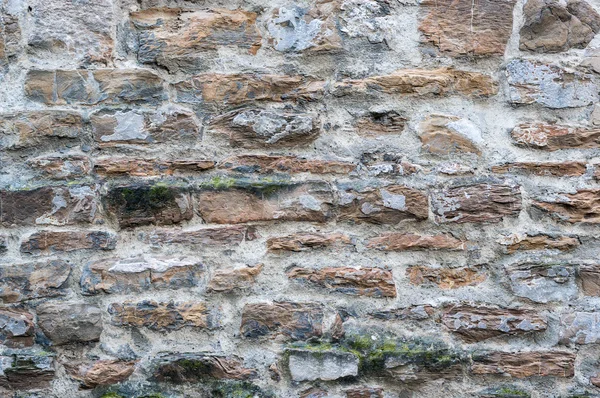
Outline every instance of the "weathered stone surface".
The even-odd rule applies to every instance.
[[[432,115],[423,120],[419,125],[419,137],[421,141],[423,150],[428,153],[435,155],[450,155],[462,153],[472,153],[480,155],[482,150],[479,147],[483,142],[481,130],[473,123],[467,119],[460,118],[455,116],[437,115]]]
[[[29,3],[30,11],[27,15],[29,19],[29,35],[27,39],[28,50],[41,58],[51,58],[54,54],[71,58],[74,62],[86,64],[96,63],[107,64],[111,62],[113,49],[112,28],[114,21],[113,4],[108,0],[102,0],[81,4],[77,4],[67,0],[59,0],[51,3],[40,0],[34,0]]]
[[[576,344],[594,344],[600,342],[600,313],[592,312],[574,312],[561,315],[561,326],[560,339],[563,344],[575,343]]]
[[[257,277],[263,269],[263,264],[258,264],[254,266],[247,266],[226,270],[217,270],[214,274],[208,286],[208,291],[221,292],[231,292],[237,290],[249,289],[254,284]]]
[[[199,104],[205,104],[220,107],[238,105],[260,101],[266,101],[279,102],[293,100],[303,100],[310,101],[320,98],[324,92],[325,82],[317,81],[298,75],[241,74],[201,74],[173,85],[176,95],[176,102]]]
[[[316,114],[278,109],[268,109],[252,108],[231,111],[212,119],[210,126],[219,134],[226,136],[229,140],[230,145],[235,147],[254,148],[271,148],[290,147],[309,144],[317,138],[320,130],[320,124]]]
[[[54,356],[43,355],[15,354],[10,356],[0,356],[0,386],[8,388],[13,391],[31,390],[48,388],[55,375]]]
[[[45,230],[31,234],[21,242],[21,252],[35,254],[45,254],[57,252],[67,252],[86,249],[93,250],[115,250],[117,239],[116,235],[102,231],[53,231]]]
[[[475,286],[483,282],[487,279],[487,275],[480,270],[472,268],[436,268],[424,266],[414,266],[407,269],[406,274],[409,279],[411,284],[417,285],[430,284],[434,284],[443,289],[454,289],[469,286]]]
[[[562,149],[569,149],[574,148],[583,149],[600,148],[600,129],[596,128],[573,127],[564,125],[560,125],[539,123],[524,123],[514,128],[511,134],[514,140],[516,145],[532,148],[550,151],[554,151]]]
[[[75,186],[70,188],[62,187],[45,187],[28,190],[0,190],[0,201],[2,205],[0,209],[0,224],[6,227],[17,225],[34,225],[38,224],[67,225],[91,222],[95,215],[97,207],[96,197],[92,189],[87,186]]]
[[[151,258],[147,259],[137,258],[129,259],[107,259],[89,263],[84,267],[80,282],[83,294],[88,295],[103,293],[129,293],[145,291],[151,289],[175,289],[196,286],[199,282],[201,275],[204,271],[204,266],[196,260],[172,258]]]
[[[497,83],[488,75],[449,68],[439,69],[401,69],[388,75],[370,77],[360,80],[343,80],[333,85],[332,89],[334,95],[339,96],[356,93],[364,93],[371,91],[389,94],[418,95],[431,95],[442,96],[459,95],[479,97],[488,97],[496,94],[498,90]]]
[[[535,376],[552,376],[557,377],[570,378],[574,376],[574,372],[575,354],[567,351],[545,351],[543,352],[492,352],[480,355],[474,356],[471,368],[471,372],[475,374],[493,374],[506,375],[517,378],[523,378]]]
[[[38,324],[46,336],[52,341],[53,345],[62,345],[72,343],[78,343],[98,341],[103,330],[102,319],[102,310],[98,307],[92,305],[80,303],[50,303],[39,305],[36,310],[38,320]]]
[[[182,188],[158,183],[153,185],[133,185],[112,187],[103,198],[105,206],[109,212],[115,216],[121,228],[126,228],[152,224],[157,225],[170,225],[180,223],[193,217],[192,202],[191,195]]]
[[[434,192],[432,196],[433,211],[437,221],[443,223],[454,222],[459,223],[482,222],[499,222],[505,217],[517,217],[521,209],[521,198],[520,187],[515,185],[495,184],[476,184],[453,187]]]
[[[548,213],[557,220],[572,223],[589,223],[593,224],[600,223],[600,189],[585,189],[572,193],[565,193],[561,194],[552,200],[536,200],[532,202],[533,206]]]
[[[26,311],[13,309],[2,309],[0,312],[0,342],[7,347],[12,348],[20,348],[29,347],[34,344],[35,333],[34,326],[33,315]]]
[[[370,314],[370,316],[376,319],[387,320],[423,320],[431,318],[434,314],[435,310],[432,306],[428,305],[414,305],[409,307],[386,310],[378,311]]]
[[[585,48],[600,30],[600,15],[585,1],[579,0],[554,1],[550,0],[528,0],[523,8],[524,18],[524,24],[520,31],[520,50],[525,50],[548,53],[567,51],[572,48]]]
[[[108,105],[126,103],[138,104],[143,103],[156,103],[166,98],[166,94],[163,88],[163,83],[159,76],[150,71],[142,69],[98,69],[94,70],[30,70],[25,77],[25,94],[31,100],[49,105],[89,105],[104,104]]]
[[[330,351],[321,351],[317,352],[306,350],[288,350],[289,368],[292,380],[297,382],[304,381],[324,380],[322,381],[336,380],[344,377],[357,376],[358,372],[359,358],[352,353],[346,352]]]
[[[116,384],[124,381],[128,379],[135,369],[135,361],[111,360],[99,360],[94,362],[66,363],[64,365],[71,377],[80,382],[82,388],[91,389],[100,386],[104,386]]]
[[[579,271],[579,278],[581,282],[583,293],[587,296],[600,296],[600,265],[596,264],[581,264]]]
[[[516,0],[484,0],[473,3],[468,0],[426,0],[420,3],[420,10],[423,16],[418,29],[423,33],[423,41],[437,48],[442,54],[452,56],[503,56],[508,41],[512,32],[513,20],[513,10]]]
[[[46,297],[54,297],[66,294],[64,290],[68,278],[71,272],[71,266],[66,262],[59,260],[51,260],[51,261],[9,265],[2,265],[0,268],[0,300],[5,303],[12,303],[32,299]]]
[[[504,174],[509,173],[521,173],[519,172],[529,173],[542,176],[583,176],[586,172],[586,162],[571,161],[566,162],[521,162],[507,163],[498,166],[494,166],[491,168],[492,172]]]
[[[406,118],[395,111],[380,112],[372,111],[358,119],[355,123],[355,127],[358,134],[363,137],[375,137],[389,135],[398,135],[402,133],[405,127],[407,120]]]
[[[108,147],[123,144],[129,144],[148,145],[165,143],[182,142],[192,144],[201,139],[201,131],[193,115],[190,111],[178,108],[168,108],[153,112],[147,112],[129,109],[121,110],[105,110],[94,113],[90,118],[93,136],[100,147]]]
[[[384,398],[383,392],[383,388],[367,387],[360,387],[351,389],[345,391],[346,395],[346,398]]]
[[[563,301],[577,296],[577,287],[575,281],[575,271],[574,266],[567,264],[537,263],[518,263],[506,266],[506,272],[510,280],[511,287],[515,295],[527,298],[538,303],[545,303],[553,301]]]
[[[513,235],[501,237],[499,243],[505,246],[506,253],[513,253],[517,251],[528,250],[553,250],[568,251],[580,246],[580,242],[578,238],[569,236],[555,236],[544,234],[526,234],[522,235],[518,234],[513,234]]]
[[[289,278],[297,280],[326,289],[332,292],[337,292],[350,295],[374,297],[376,298],[387,297],[396,297],[396,288],[391,271],[378,268],[358,268],[360,269],[346,267],[334,268],[333,267],[320,269],[295,268],[287,273]]]
[[[14,57],[18,55],[21,48],[20,44],[21,40],[21,30],[19,24],[18,18],[16,15],[12,15],[4,10],[0,8],[0,68],[4,68],[12,59]]]
[[[289,251],[298,252],[321,248],[325,248],[335,246],[339,246],[352,245],[352,239],[347,235],[340,233],[333,233],[323,234],[306,232],[306,233],[301,232],[290,235],[270,238],[267,241],[267,249],[272,252],[285,251]]]
[[[241,326],[240,331],[243,337],[248,338],[255,338],[263,336],[268,336],[271,338],[278,336],[282,336],[287,339],[296,340],[305,340],[322,335],[323,321],[323,308],[318,304],[310,303],[273,302],[275,303],[266,303],[246,304],[243,309]]]
[[[143,327],[157,331],[167,331],[178,330],[184,327],[190,327],[208,329],[216,327],[219,323],[205,303],[199,302],[185,302],[181,303],[167,302],[159,302],[146,300],[135,303],[131,302],[117,303],[112,303],[108,308],[108,312],[112,315],[111,322],[116,326],[140,328]]]
[[[275,50],[285,52],[298,52],[315,53],[336,51],[342,49],[342,40],[338,32],[336,17],[340,10],[340,2],[335,0],[322,0],[314,3],[311,7],[306,9],[296,5],[292,5],[276,9],[266,23],[271,42]]]
[[[341,174],[346,175],[356,169],[356,164],[350,162],[340,161],[332,161],[302,158],[295,156],[252,155],[240,155],[228,158],[219,163],[219,168],[223,169],[227,169],[239,172],[274,173],[302,173],[325,174]]]
[[[162,229],[140,234],[141,240],[155,246],[175,244],[212,246],[215,245],[221,246],[226,245],[238,245],[245,240],[250,241],[256,239],[256,231],[254,227],[237,225],[225,226],[213,227],[187,231]]]
[[[474,342],[481,341],[499,336],[524,334],[533,332],[542,331],[547,329],[547,321],[545,317],[540,315],[538,311],[523,309],[509,309],[490,306],[462,304],[453,306],[445,311],[442,316],[442,323],[450,330],[459,335],[467,342]]]
[[[97,174],[107,176],[120,176],[124,175],[142,177],[155,176],[172,175],[178,172],[200,172],[215,168],[215,162],[210,160],[169,160],[147,159],[137,159],[114,157],[104,158],[96,159],[94,163],[94,170]]]
[[[272,181],[268,180],[248,183],[227,178],[223,179],[218,178],[201,185],[201,191],[197,195],[197,209],[201,216],[207,223],[234,224],[255,221],[267,221],[271,220],[324,222],[332,217],[333,201],[333,195],[330,187],[327,183],[321,182],[291,183],[284,181]]]
[[[549,108],[565,108],[586,106],[598,101],[599,88],[595,80],[594,76],[575,71],[571,72],[554,65],[549,65],[526,60],[515,59],[509,62],[506,67],[507,80],[509,85],[508,94],[510,103],[517,105],[538,103]]]
[[[341,220],[364,221],[379,224],[395,224],[404,220],[422,220],[428,218],[428,199],[425,193],[421,191],[407,187],[398,185],[392,185],[377,189],[375,188],[368,188],[357,191],[351,188],[341,188],[339,203]]]
[[[191,383],[196,383],[211,379],[228,380],[245,380],[256,377],[257,373],[254,369],[245,368],[239,359],[234,357],[229,358],[213,354],[197,353],[177,353],[171,354],[167,353],[157,357],[153,378],[160,382],[167,382],[176,384]]]
[[[0,254],[3,254],[7,252],[8,250],[8,236],[0,234]]]
[[[12,114],[5,114],[0,116],[0,144],[2,149],[18,149],[22,148],[35,147],[42,144],[47,144],[53,141],[75,142],[84,136],[83,123],[81,115],[75,112],[59,111],[29,111]]]
[[[229,47],[237,47],[255,55],[261,46],[261,34],[255,25],[257,17],[256,13],[239,10],[216,9],[193,11],[189,11],[178,8],[154,8],[131,13],[130,17],[138,32],[139,46],[137,56],[138,60],[143,63],[155,63],[174,71],[183,67],[187,69],[202,66],[206,57],[203,53]]]
[[[427,235],[421,235],[409,233],[404,233],[392,232],[370,239],[367,244],[367,247],[386,251],[425,250],[466,250],[466,242],[456,238],[449,234]]]
[[[311,387],[301,392],[299,397],[302,398],[325,398],[328,396],[328,392],[325,390],[321,388],[315,387]]]
[[[29,166],[40,171],[42,175],[48,178],[57,180],[82,178],[90,174],[92,168],[90,159],[86,156],[71,155],[67,156],[45,156],[27,160]]]
[[[419,165],[406,160],[402,154],[379,151],[366,152],[361,155],[360,162],[362,167],[366,168],[369,174],[373,176],[384,176],[388,175],[397,176],[409,176],[423,171],[423,168]]]

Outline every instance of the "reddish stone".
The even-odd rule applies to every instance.
[[[268,251],[276,252],[279,251],[289,251],[298,252],[321,248],[336,246],[352,245],[352,239],[348,236],[344,234],[338,233],[320,234],[319,233],[298,233],[290,235],[270,238],[267,241],[267,247]]]
[[[414,266],[408,268],[406,273],[409,279],[411,284],[420,285],[432,283],[443,289],[454,289],[467,286],[475,286],[481,283],[487,279],[486,274],[477,269],[467,268],[435,268],[423,266]]]
[[[240,331],[243,337],[248,338],[255,338],[263,336],[269,336],[273,338],[276,336],[282,336],[287,339],[296,340],[305,340],[322,335],[323,309],[320,304],[310,303],[273,302],[275,303],[266,303],[246,304],[243,309],[242,316],[242,321]]]
[[[402,233],[392,232],[373,238],[368,241],[367,247],[387,251],[422,250],[465,250],[466,246],[465,241],[456,238],[449,234],[429,235],[420,235],[409,233]]]
[[[471,373],[479,375],[493,374],[502,375],[507,375],[517,378],[523,378],[535,376],[552,376],[557,377],[570,378],[574,376],[574,365],[576,356],[574,353],[563,351],[554,351],[534,352],[493,352],[473,357],[473,363],[471,367]]]

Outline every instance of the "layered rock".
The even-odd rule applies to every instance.
[[[5,303],[13,303],[33,299],[47,297],[56,297],[66,294],[65,290],[69,276],[71,272],[71,267],[67,262],[60,260],[49,260],[49,261],[0,266],[0,299]]]
[[[356,120],[355,125],[358,134],[363,137],[376,137],[390,135],[397,135],[402,133],[406,125],[407,119],[396,111],[371,111]]]
[[[584,162],[570,161],[572,162],[521,162],[507,163],[498,166],[494,166],[491,168],[492,172],[501,174],[516,173],[529,173],[534,175],[547,176],[583,176],[586,172],[586,163]]]
[[[517,251],[536,250],[554,250],[567,251],[572,250],[580,246],[580,242],[577,237],[565,236],[556,236],[544,234],[526,234],[522,235],[518,234],[507,236],[500,238],[499,243],[505,246],[506,253],[513,253]]]
[[[556,220],[571,223],[586,223],[595,224],[600,222],[600,190],[596,189],[584,189],[573,193],[565,193],[558,196],[553,200],[536,200],[532,202],[533,206],[547,213]]]
[[[471,372],[475,374],[488,374],[507,375],[517,378],[523,378],[535,376],[548,376],[570,378],[574,376],[575,353],[563,351],[546,351],[544,352],[492,352],[473,357],[473,363],[471,367]]]
[[[232,226],[227,226],[211,227],[193,230],[177,230],[161,229],[152,231],[148,233],[143,233],[139,236],[143,241],[155,246],[176,244],[189,245],[197,245],[210,246],[217,245],[221,246],[232,245],[238,245],[245,240],[251,241],[256,238],[256,228],[242,225],[234,225]]]
[[[214,168],[216,162],[208,160],[165,160],[143,159],[135,159],[111,157],[96,159],[94,166],[94,170],[97,174],[107,176],[128,176],[143,177],[172,175],[181,172],[200,172]]]
[[[38,320],[38,324],[44,333],[51,341],[53,345],[61,345],[73,343],[84,343],[98,341],[103,330],[102,319],[102,310],[94,305],[71,303],[46,303],[41,305],[36,309]]]
[[[316,249],[340,246],[347,246],[352,245],[352,239],[347,235],[340,233],[332,233],[322,234],[305,232],[307,233],[296,233],[291,235],[269,238],[267,241],[267,250],[273,252],[285,251],[300,252]]]
[[[278,336],[293,340],[305,340],[314,337],[318,337],[322,336],[323,309],[319,304],[309,303],[276,302],[272,303],[266,303],[246,304],[243,309],[242,316],[242,321],[240,331],[243,337],[248,338],[256,338],[262,336],[269,336],[273,337]]]
[[[421,141],[423,150],[428,153],[435,155],[451,155],[465,153],[481,154],[480,146],[483,142],[482,134],[479,128],[469,120],[454,116],[436,115],[432,115],[423,120],[419,125],[419,137]]]
[[[299,158],[295,156],[252,155],[241,155],[228,158],[219,163],[218,167],[222,169],[227,169],[239,172],[260,173],[301,173],[324,174],[340,174],[345,175],[350,173],[356,169],[356,164],[349,162]]]
[[[242,290],[247,289],[253,286],[257,277],[261,272],[263,268],[263,264],[259,264],[255,266],[247,266],[226,270],[217,270],[214,274],[208,285],[208,290],[215,292],[231,292],[237,290]]]
[[[423,266],[412,266],[407,269],[406,274],[409,279],[411,284],[418,285],[434,284],[443,289],[454,289],[469,286],[475,286],[483,282],[487,279],[487,275],[480,270],[473,268],[438,268]]]
[[[0,143],[3,149],[15,149],[35,147],[40,144],[47,145],[55,141],[62,142],[75,142],[84,137],[84,129],[82,116],[76,112],[62,111],[53,111],[46,110],[42,111],[31,111],[0,115]]]
[[[167,382],[176,384],[191,383],[198,383],[204,381],[213,379],[222,380],[244,380],[252,378],[256,376],[256,371],[253,369],[245,368],[241,362],[236,358],[229,358],[218,355],[198,353],[168,353],[158,356],[155,360],[155,369],[152,377],[159,382]]]
[[[90,159],[85,156],[70,155],[66,156],[56,156],[40,157],[28,160],[27,162],[29,166],[37,170],[47,178],[59,180],[64,179],[75,179],[85,177],[91,173],[92,167]]]
[[[128,379],[135,370],[135,361],[111,360],[99,360],[91,362],[71,363],[64,364],[67,371],[72,378],[80,382],[82,388],[88,389],[120,383]]]
[[[113,303],[109,306],[108,311],[112,316],[111,321],[115,326],[139,328],[144,327],[156,331],[167,331],[178,330],[184,327],[192,327],[202,329],[208,329],[216,327],[219,323],[205,303],[199,302],[185,302],[181,303],[167,302],[159,302],[148,300],[135,303],[133,302]]]
[[[593,312],[574,312],[570,313],[566,313],[561,316],[561,327],[560,338],[562,343],[567,344],[571,343],[580,344],[594,344],[600,342],[600,333],[598,332],[600,324],[600,314]]]
[[[575,267],[567,263],[563,264],[559,263],[543,263],[545,262],[533,263],[526,262],[507,265],[505,269],[511,285],[514,294],[518,296],[527,298],[538,303],[546,303],[552,301],[563,301],[577,296],[577,287],[575,281]]]
[[[116,248],[117,237],[109,232],[99,231],[56,231],[44,230],[32,234],[26,237],[21,243],[20,251],[25,253],[40,254],[44,254],[58,252],[68,252],[78,250],[112,250]]]
[[[367,247],[387,251],[423,250],[465,250],[466,246],[466,242],[456,238],[449,234],[427,235],[421,235],[409,233],[386,233],[386,234],[373,238],[368,241]]]
[[[34,345],[35,329],[33,315],[27,311],[7,309],[5,310],[0,310],[0,342],[7,347],[12,348],[20,348],[29,347]]]
[[[600,129],[593,128],[575,127],[562,125],[539,123],[523,123],[514,128],[511,135],[516,145],[550,151],[554,151],[562,149],[590,149],[600,147]]]
[[[51,383],[55,376],[55,364],[54,357],[50,355],[20,354],[9,355],[0,356],[0,387],[5,387],[11,390],[16,391],[43,389],[49,388]]]

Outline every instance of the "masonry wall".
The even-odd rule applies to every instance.
[[[0,0],[0,397],[101,397],[105,398],[248,397],[358,398],[425,397],[600,397],[600,159],[600,36],[599,0],[265,0],[170,1],[166,0]]]

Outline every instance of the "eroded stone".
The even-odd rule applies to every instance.
[[[5,303],[13,303],[38,298],[64,296],[68,278],[71,272],[71,266],[66,262],[59,260],[49,260],[51,261],[9,265],[4,265],[0,267],[0,299]]]
[[[554,151],[562,149],[591,149],[600,147],[600,129],[595,128],[575,127],[562,125],[539,123],[524,123],[514,128],[511,134],[516,145],[532,148],[550,151]]]
[[[583,176],[586,172],[586,162],[569,161],[571,162],[520,162],[508,163],[490,168],[492,172],[505,174],[508,173],[521,173],[519,172],[529,173],[542,176]]]
[[[478,155],[482,154],[479,146],[483,144],[483,140],[481,131],[475,124],[468,120],[454,116],[437,115],[433,115],[428,117],[419,124],[419,137],[421,141],[423,150],[431,154],[438,155],[450,155],[464,153],[472,153]]]
[[[217,270],[214,274],[208,285],[208,290],[215,292],[231,292],[237,290],[247,289],[253,286],[257,277],[261,272],[263,268],[263,264],[259,264],[254,266],[248,266],[240,267],[228,270]]]
[[[359,358],[355,355],[348,352],[326,351],[315,352],[306,350],[288,350],[288,356],[289,360],[288,364],[290,373],[293,381],[305,381],[324,380],[322,381],[336,380],[344,377],[357,376],[358,372]]]
[[[281,251],[289,251],[298,252],[327,247],[352,245],[352,239],[347,235],[340,233],[321,234],[317,233],[310,233],[298,233],[290,235],[270,238],[267,241],[267,247],[268,251],[276,252]]]
[[[53,141],[64,142],[75,142],[84,137],[84,130],[82,117],[79,113],[64,111],[29,111],[12,114],[7,114],[0,116],[0,144],[3,149],[17,149],[35,147],[42,144],[47,145]]]
[[[94,170],[98,175],[113,176],[120,176],[124,175],[142,177],[172,175],[181,172],[200,172],[212,169],[215,165],[215,161],[205,160],[169,160],[147,159],[138,159],[109,157],[111,158],[95,159]]]
[[[588,223],[593,224],[600,223],[600,189],[585,189],[572,193],[564,193],[557,196],[553,199],[543,200],[534,200],[531,204],[535,207],[550,214],[550,216],[559,221],[574,223]]]
[[[91,389],[100,386],[106,386],[120,383],[128,379],[135,370],[135,361],[111,360],[99,360],[92,362],[66,363],[64,365],[71,377],[80,382],[82,388]]]
[[[45,230],[31,234],[21,242],[21,252],[35,254],[45,254],[57,252],[69,252],[77,250],[112,250],[116,248],[117,236],[111,233],[102,231],[53,231]]]
[[[38,324],[46,336],[51,340],[53,345],[61,345],[73,343],[84,343],[98,341],[103,330],[102,319],[102,310],[98,307],[92,305],[76,303],[50,303],[39,305],[36,310],[38,320]]]
[[[256,238],[256,231],[254,227],[239,225],[227,226],[212,227],[195,230],[184,231],[165,229],[157,230],[147,233],[140,233],[140,239],[153,245],[166,245],[175,244],[212,246],[217,245],[221,246],[226,245],[238,245],[245,240],[251,241]]]
[[[14,309],[4,309],[0,311],[0,342],[7,347],[12,348],[21,348],[33,346],[35,337],[35,327],[33,317],[33,315],[26,311]]]
[[[553,301],[562,301],[577,297],[578,290],[575,281],[575,269],[573,265],[567,264],[541,263],[519,263],[506,266],[506,272],[510,280],[512,289],[514,294],[521,297],[525,297],[537,303],[545,303]]]
[[[175,384],[192,383],[196,383],[212,379],[225,380],[246,380],[257,376],[257,372],[253,369],[245,368],[239,359],[234,357],[228,358],[220,355],[201,353],[166,353],[157,357],[155,361],[155,369],[152,377],[159,382],[167,382]]]
[[[514,234],[509,236],[505,236],[500,239],[499,243],[505,246],[507,253],[513,253],[517,251],[528,250],[553,250],[568,251],[580,246],[580,242],[577,237],[565,236],[555,236],[544,234],[528,234],[522,235],[518,234]]]
[[[324,174],[341,174],[345,175],[350,173],[356,169],[356,165],[350,162],[338,161],[332,161],[302,158],[295,156],[252,155],[240,155],[225,159],[219,164],[219,168],[248,173],[301,173]]]
[[[575,353],[563,351],[545,351],[543,352],[492,352],[473,357],[473,363],[471,367],[471,372],[475,374],[492,374],[507,375],[517,378],[523,378],[535,376],[552,376],[557,377],[570,378],[574,376]]]
[[[53,179],[61,180],[66,179],[74,179],[88,176],[91,172],[92,167],[90,159],[85,156],[70,155],[66,156],[45,156],[27,160],[29,166],[40,171],[44,176]]]
[[[466,242],[456,238],[449,234],[427,235],[421,235],[409,233],[402,233],[392,232],[370,239],[367,244],[367,248],[374,248],[379,250],[390,251],[419,250],[466,250]]]
[[[204,329],[210,329],[214,328],[219,324],[215,314],[212,313],[205,303],[197,302],[185,302],[181,303],[167,302],[159,302],[148,300],[135,303],[131,302],[117,303],[113,303],[109,306],[108,311],[112,316],[111,321],[115,326],[139,328],[143,327],[157,331],[167,331],[178,330],[184,327],[190,327]]]
[[[600,314],[595,312],[574,312],[561,315],[561,327],[560,338],[562,343],[567,344],[571,343],[580,344],[594,344],[600,342]]]
[[[407,269],[406,274],[409,279],[411,284],[417,285],[434,284],[443,289],[455,289],[467,286],[476,286],[483,282],[487,279],[487,275],[479,269],[471,268],[438,268],[423,266],[414,266]]]
[[[287,339],[296,340],[305,340],[322,335],[323,321],[323,309],[320,304],[309,303],[273,302],[275,303],[266,303],[246,304],[243,309],[241,326],[240,331],[243,337],[248,338],[255,338],[263,336],[269,336],[271,337],[282,336]]]

